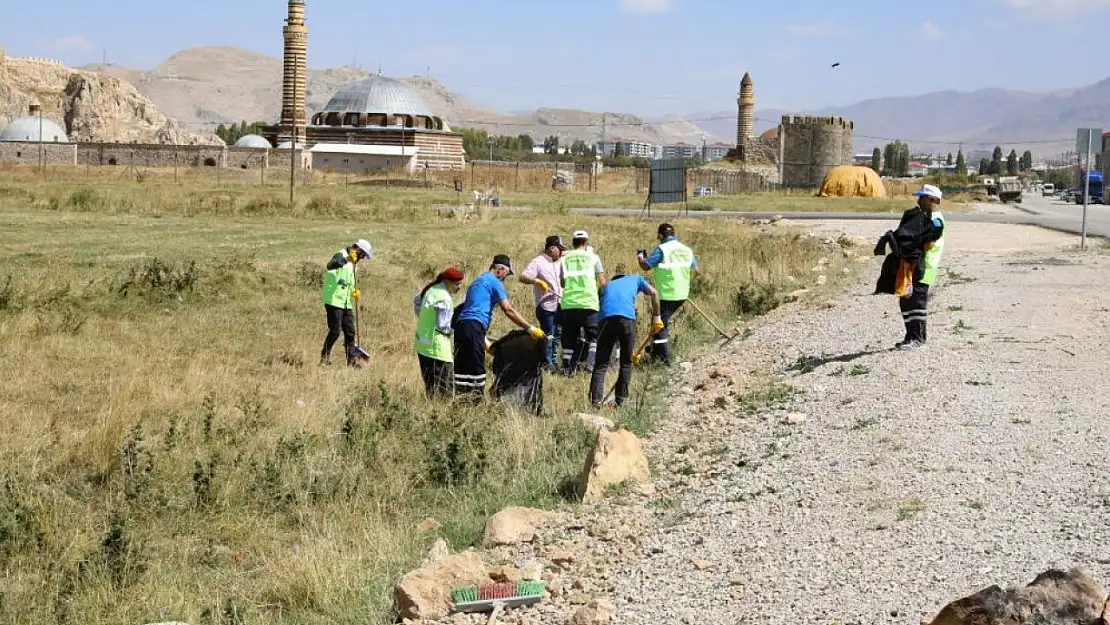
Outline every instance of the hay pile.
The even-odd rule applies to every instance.
[[[870,168],[864,166],[843,165],[834,168],[828,172],[822,184],[819,195],[823,197],[859,197],[882,198],[887,197],[887,190],[878,174]]]

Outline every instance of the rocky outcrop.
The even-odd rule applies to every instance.
[[[12,120],[27,115],[30,103],[38,103],[43,106],[44,116],[64,126],[70,139],[79,142],[106,142],[190,145],[219,145],[223,142],[214,135],[201,135],[185,131],[178,124],[161,113],[154,104],[129,83],[115,77],[72,69],[59,64],[36,60],[5,58],[0,61],[0,129]]]
[[[953,602],[944,607],[931,622],[931,625],[1106,625],[1107,594],[1099,582],[1079,568],[1070,571],[1050,570],[1039,575],[1029,585],[1005,590],[995,585]]]
[[[640,441],[632,432],[626,430],[610,431],[602,429],[598,431],[595,445],[588,456],[578,484],[580,496],[584,502],[595,502],[604,499],[606,490],[619,484],[629,486],[641,494],[650,494],[654,491],[647,459]]]

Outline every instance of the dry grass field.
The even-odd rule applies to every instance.
[[[389,623],[391,587],[441,535],[458,548],[474,542],[486,517],[507,504],[559,507],[573,502],[568,487],[582,465],[591,437],[569,415],[587,408],[585,379],[547,379],[548,417],[535,419],[492,404],[466,410],[425,401],[413,352],[411,296],[435,273],[451,263],[466,270],[468,281],[483,271],[494,253],[506,252],[521,266],[537,253],[545,235],[586,228],[610,269],[653,243],[654,220],[576,217],[551,204],[526,214],[447,215],[426,206],[452,200],[454,193],[318,184],[298,190],[298,205],[290,211],[281,187],[201,180],[39,179],[32,171],[0,171],[0,361],[0,409],[5,429],[0,449],[0,623],[108,624],[179,620],[191,623]],[[680,237],[694,248],[706,269],[692,296],[727,326],[775,307],[787,292],[810,284],[817,259],[830,256],[832,277],[838,273],[836,249],[784,228],[765,235],[734,221],[691,219],[676,222]],[[375,357],[371,369],[316,366],[325,326],[318,294],[323,265],[333,253],[361,236],[375,245],[375,259],[360,266],[362,342]],[[613,417],[640,432],[650,429],[666,377],[643,368],[634,383],[635,401]],[[677,320],[676,349],[689,355],[712,336],[708,325],[688,311]],[[509,291],[517,308],[531,317],[531,290],[510,278]],[[438,531],[419,535],[414,528],[426,517],[443,523]],[[510,329],[497,315],[493,336]]]

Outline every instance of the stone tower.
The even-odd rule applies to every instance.
[[[741,82],[738,103],[737,130],[737,148],[741,155],[744,156],[744,146],[754,135],[754,122],[755,104],[754,85],[750,73],[745,73]]]
[[[284,42],[284,65],[282,107],[280,125],[282,130],[280,140],[287,140],[291,139],[291,127],[295,124],[298,139],[303,140],[305,131],[306,117],[307,44],[308,32],[305,19],[305,0],[288,0],[288,16],[283,30]]]

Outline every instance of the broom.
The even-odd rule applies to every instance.
[[[542,600],[545,584],[541,581],[521,581],[515,584],[501,583],[451,589],[451,598],[454,612],[469,613],[495,612],[495,617],[504,607],[517,608],[533,605]]]
[[[360,298],[355,300],[354,312],[356,331],[355,344],[349,357],[349,361],[360,367],[364,367],[369,366],[371,359],[369,352],[361,346],[361,339],[359,318]],[[353,280],[352,291],[357,289],[357,265],[353,265],[352,270]]]

